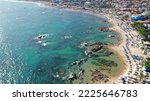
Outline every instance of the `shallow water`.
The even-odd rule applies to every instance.
[[[102,21],[105,19],[88,14],[80,12],[76,12],[66,11],[58,8],[42,7],[36,4],[32,3],[23,3],[4,1],[0,1],[0,47],[0,83],[69,83],[61,79],[56,79],[52,76],[59,70],[65,71],[72,62],[84,57],[85,57],[84,53],[84,49],[79,48],[79,45],[83,42],[94,42],[98,41],[106,43],[110,43],[114,44],[118,42],[117,38],[111,38],[113,39],[107,37],[110,32],[101,32],[97,30],[100,27],[110,26],[110,24]],[[48,35],[42,42],[47,44],[46,46],[42,46],[35,38],[37,36],[42,33]],[[65,39],[64,36],[72,36],[72,38]],[[117,34],[116,32],[112,34]]]

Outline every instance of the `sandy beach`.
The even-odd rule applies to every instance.
[[[111,29],[116,32],[119,33],[119,41],[118,45],[109,46],[110,49],[116,52],[117,52],[117,54],[121,60],[122,62],[123,70],[120,70],[120,73],[122,73],[122,76],[126,71],[128,67],[129,69],[129,63],[127,62],[123,48],[124,44],[125,46],[126,40],[125,41],[126,37],[125,35],[127,34],[117,25],[117,23],[116,19],[112,19],[111,16],[107,15],[105,15],[108,19],[108,23],[109,21],[112,25]],[[119,78],[118,80],[119,76],[118,74],[118,77],[114,77],[109,80],[112,82],[116,82],[114,83],[118,82]]]
[[[138,36],[138,33],[135,31],[128,32],[128,33],[121,29],[122,28],[118,25],[120,21],[118,19],[114,19],[109,15],[105,15],[108,19],[108,23],[109,21],[112,25],[113,26],[109,29],[115,31],[118,33],[119,33],[120,41],[118,44],[119,45],[114,45],[109,48],[117,52],[121,59],[122,59],[123,65],[124,70],[119,71],[123,73],[119,76],[127,76],[127,75],[129,76],[129,71],[132,70],[132,72],[134,72],[133,75],[132,73],[130,76],[135,76],[135,74],[137,70],[138,65],[134,65],[137,64],[137,61],[133,60],[130,62],[128,60],[126,56],[126,55],[125,51],[123,47],[127,47],[126,46],[128,43],[128,38],[126,38],[130,35],[129,34],[134,36]],[[147,56],[145,55],[142,54],[142,50],[138,47],[139,48],[135,47],[134,47],[130,45],[128,45],[129,52],[131,55],[135,55],[142,56],[144,58]],[[110,79],[111,83],[119,83],[119,77],[114,77]],[[142,72],[143,68],[144,67],[141,67],[139,71],[141,70]],[[135,42],[138,40],[131,39],[132,41],[134,40]],[[140,66],[142,65],[140,64],[139,64]]]
[[[135,31],[125,32],[119,25],[120,22],[122,22],[118,19],[112,17],[112,15],[101,13],[96,13],[88,11],[80,10],[76,10],[76,8],[72,8],[71,11],[80,11],[88,13],[96,16],[101,17],[107,18],[107,21],[112,24],[112,28],[111,26],[109,29],[118,33],[119,33],[119,43],[115,45],[109,46],[108,47],[111,51],[115,53],[116,57],[117,56],[121,63],[119,70],[117,71],[115,76],[110,78],[108,83],[119,83],[120,81],[120,77],[123,76],[127,76],[127,75],[129,76],[129,72],[131,69],[132,67],[132,72],[133,72],[130,76],[133,76],[137,69],[137,65],[134,65],[138,62],[134,60],[133,59],[130,63],[126,56],[126,54],[124,48],[128,42],[127,39],[128,39],[127,37],[131,35],[135,36],[136,38],[139,34]],[[141,49],[138,47],[134,47],[130,45],[128,45],[129,51],[131,55],[136,55],[140,56],[144,58],[147,56],[143,54]],[[135,42],[138,40],[134,39],[132,40],[132,36],[131,39],[132,41],[136,41]],[[144,69],[142,66],[139,71]],[[137,41],[141,41],[142,40],[140,40]],[[141,42],[137,43],[139,44]],[[140,66],[142,65],[140,64],[139,64]]]

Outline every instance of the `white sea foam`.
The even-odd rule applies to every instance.
[[[36,42],[39,44],[43,42],[41,41]]]
[[[33,2],[36,4],[40,7],[49,8],[50,7],[48,2],[44,1],[41,1],[37,2]]]
[[[18,58],[14,58],[13,53],[11,49],[9,44],[4,42],[4,39],[7,40],[3,37],[5,36],[5,32],[1,26],[0,27],[0,47],[1,45],[0,50],[0,56],[1,54],[0,61],[0,84],[2,84],[17,83],[18,78],[19,78],[21,74],[22,76],[22,72],[24,65],[22,61],[18,56]],[[19,63],[15,62],[18,61],[19,61]]]
[[[46,46],[52,43],[48,42],[45,42],[40,45],[45,46]]]
[[[0,83],[4,83],[6,84],[13,83],[17,83],[18,78],[22,75],[22,70],[24,65],[22,64],[20,59],[18,58],[19,59],[14,59],[12,55],[10,54],[12,54],[10,50],[9,52],[10,49],[6,46],[2,48],[6,51],[3,51],[4,55],[5,55],[3,59],[2,60],[1,62],[0,60],[0,71],[1,69],[0,73],[0,77],[4,78],[0,80]],[[18,64],[17,65],[16,60],[19,61],[21,62]]]
[[[36,4],[41,7],[45,7],[45,5],[39,2],[36,3]]]
[[[9,2],[22,3],[36,3],[32,1],[24,1],[20,0],[22,1],[14,0],[1,0],[4,1]]]
[[[3,0],[1,1],[5,1],[9,2],[7,1],[11,2],[24,3],[31,3],[35,4],[40,7],[47,7],[45,8],[50,7],[44,4],[47,2],[42,1],[44,2],[38,1],[40,2],[36,1],[37,2],[31,1],[24,1],[20,0],[22,1],[16,0]]]
[[[3,30],[1,26],[0,27],[0,46],[3,40]]]

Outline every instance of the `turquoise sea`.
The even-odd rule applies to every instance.
[[[47,83],[53,84],[57,83],[58,84],[64,83],[68,83],[68,81],[54,78],[54,76],[57,72],[59,70],[66,72],[68,67],[72,62],[85,57],[84,53],[84,49],[79,48],[79,45],[84,42],[92,43],[97,41],[107,43],[116,43],[118,42],[117,38],[111,38],[106,37],[111,33],[109,32],[101,32],[96,29],[103,27],[111,26],[109,23],[102,21],[106,19],[104,18],[97,17],[86,13],[69,11],[57,8],[55,8],[40,6],[35,3],[25,3],[5,1],[0,1],[0,83],[18,83],[18,84],[22,83],[49,84]],[[46,38],[43,39],[41,44],[34,38],[42,33],[46,34]],[[64,36],[71,36],[71,38],[64,38]],[[42,46],[42,43],[47,43],[46,46]],[[118,33],[113,33],[116,34]]]

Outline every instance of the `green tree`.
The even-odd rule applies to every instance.
[[[144,65],[146,68],[150,68],[150,61],[146,61],[145,63],[144,61]]]
[[[150,31],[143,27],[145,26],[143,24],[138,22],[134,22],[132,25],[133,29],[134,27],[140,35],[145,36],[150,35]]]
[[[142,82],[144,77],[143,71],[141,71],[139,75],[139,81]]]

